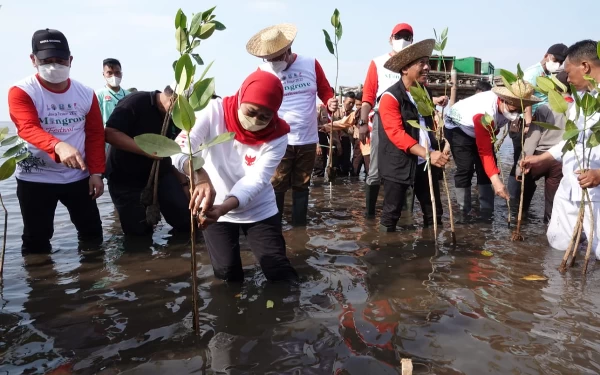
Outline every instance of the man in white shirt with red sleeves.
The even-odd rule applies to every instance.
[[[366,196],[366,217],[371,218],[375,217],[375,209],[381,181],[378,164],[378,136],[380,120],[377,109],[378,105],[377,100],[386,90],[400,80],[400,74],[388,70],[384,66],[389,59],[407,46],[412,44],[414,35],[412,27],[405,23],[400,23],[393,28],[389,41],[392,47],[392,51],[372,60],[363,86],[363,97],[360,120],[358,121],[360,140],[363,144],[370,143],[371,148],[369,169],[365,184]],[[409,218],[414,204],[414,195],[411,186],[406,193],[406,200],[403,209],[403,218]],[[447,97],[436,97],[432,99],[436,105],[445,106],[448,101]],[[371,115],[372,123],[368,120]]]
[[[279,24],[261,30],[250,39],[246,47],[249,54],[263,59],[264,63],[258,69],[269,72],[279,77],[284,88],[284,99],[278,113],[279,117],[285,120],[291,128],[288,138],[287,150],[271,181],[275,191],[279,213],[283,213],[285,194],[291,187],[293,200],[292,215],[292,224],[300,226],[306,225],[307,219],[309,188],[311,176],[315,163],[318,140],[317,110],[316,103],[317,97],[325,104],[330,114],[338,109],[338,103],[333,94],[329,83],[319,62],[315,59],[293,53],[291,47],[297,33],[296,26],[289,24]]]
[[[16,173],[18,198],[24,225],[22,239],[22,253],[47,253],[51,251],[50,241],[54,231],[53,223],[56,207],[59,201],[68,209],[71,220],[77,230],[79,241],[102,242],[102,227],[96,199],[103,194],[104,186],[102,176],[105,169],[104,128],[100,109],[94,91],[69,77],[72,58],[66,37],[58,30],[45,29],[36,31],[33,35],[31,61],[38,72],[20,81],[10,88],[8,96],[10,116],[16,127],[17,133],[27,144],[28,157],[19,163]]]

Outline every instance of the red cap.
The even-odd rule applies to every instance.
[[[403,23],[400,24],[396,25],[393,30],[391,35],[394,35],[402,31],[409,31],[412,35],[413,33],[414,35],[412,27],[409,24]]]

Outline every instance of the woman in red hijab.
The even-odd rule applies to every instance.
[[[196,114],[196,123],[189,134],[182,132],[176,140],[184,150],[188,150],[188,141],[194,150],[207,141],[226,132],[236,133],[234,141],[220,144],[203,151],[202,155],[205,160],[203,168],[194,173],[196,187],[191,198],[190,208],[194,214],[198,214],[200,227],[204,229],[204,238],[211,260],[215,276],[228,281],[243,281],[243,273],[240,255],[239,233],[241,228],[246,236],[249,244],[267,279],[274,281],[296,279],[297,275],[286,255],[286,248],[274,193],[270,180],[285,153],[287,145],[287,134],[290,130],[289,125],[276,115],[283,99],[283,88],[278,77],[266,72],[256,71],[249,76],[235,95],[222,99],[215,99],[203,110]],[[180,154],[173,157],[173,164],[180,171],[189,175],[188,156]]]

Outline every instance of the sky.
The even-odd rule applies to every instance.
[[[433,37],[433,29],[449,28],[446,55],[461,57],[475,56],[494,65],[515,71],[518,62],[525,68],[540,61],[550,45],[561,42],[569,45],[581,39],[598,38],[597,18],[600,13],[600,0],[588,1],[585,8],[580,6],[567,7],[565,1],[549,0],[542,2],[518,0],[488,2],[482,1],[402,1],[382,0],[366,2],[329,0],[215,0],[211,1],[97,0],[0,0],[0,35],[4,35],[0,82],[0,121],[9,121],[7,91],[14,83],[36,71],[30,63],[31,37],[37,29],[52,28],[62,31],[68,39],[73,57],[71,77],[95,89],[103,87],[102,60],[113,56],[121,61],[124,75],[122,83],[123,88],[135,87],[141,90],[161,90],[175,78],[171,63],[176,60],[174,16],[180,7],[191,19],[191,13],[198,13],[216,5],[215,17],[227,27],[226,31],[217,32],[197,49],[205,63],[215,60],[208,76],[215,77],[217,93],[223,97],[235,93],[247,75],[254,71],[262,61],[246,53],[245,46],[249,38],[262,28],[279,23],[293,23],[299,28],[293,52],[318,58],[332,86],[335,82],[336,62],[325,46],[322,28],[331,31],[330,17],[335,8],[339,9],[344,32],[339,45],[340,64],[338,85],[354,86],[363,82],[371,59],[390,51],[389,36],[396,23],[406,22],[413,26],[416,41]],[[556,27],[556,20],[562,20],[564,26]],[[520,13],[512,17],[507,10]]]

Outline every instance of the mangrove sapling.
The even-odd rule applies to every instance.
[[[328,50],[336,59],[336,75],[334,89],[334,96],[338,90],[337,82],[338,84],[339,68],[339,59],[338,44],[342,36],[343,30],[338,9],[336,8],[331,18],[331,24],[334,29],[334,39],[332,40],[329,33],[324,28],[323,31],[325,39],[325,44]],[[333,169],[333,152],[334,148],[333,143],[334,130],[333,121],[333,115],[332,113],[330,123],[331,128],[330,131],[330,135],[328,155],[328,165],[326,169],[326,176],[330,183],[330,192],[332,188],[332,183],[335,177]],[[323,104],[327,107],[327,103]],[[330,110],[326,108],[328,112]]]
[[[438,38],[436,30],[434,28],[434,33],[436,40],[434,49],[440,53],[440,59],[444,69],[444,96],[447,97],[448,82],[447,77],[447,71],[444,56],[444,51],[447,41],[448,28],[445,28],[442,32],[439,38]],[[454,225],[454,221],[452,203],[450,195],[450,191],[448,185],[445,167],[442,167],[442,177],[447,198],[450,221],[452,242],[455,246],[456,242],[456,235]],[[437,121],[438,125],[436,129],[436,138],[441,152],[443,152],[442,148],[442,143],[448,144],[448,140],[444,137],[444,114],[445,106],[442,106],[441,116],[439,121]]]
[[[11,177],[14,173],[18,163],[26,159],[30,156],[30,153],[26,151],[27,144],[21,140],[16,135],[6,138],[9,130],[8,127],[0,128],[0,146],[6,146],[16,144],[3,153],[1,158],[7,158],[0,167],[0,181],[3,181]],[[0,278],[2,277],[6,248],[8,221],[8,212],[4,204],[1,192],[0,195],[0,204],[4,212],[4,222],[2,248],[0,255]]]
[[[205,160],[198,154],[203,150],[223,142],[231,141],[235,133],[225,133],[200,146],[198,150],[193,151],[189,142],[187,152],[182,152],[181,147],[173,140],[165,136],[171,116],[175,126],[185,132],[189,133],[195,124],[195,111],[200,111],[208,105],[214,93],[214,78],[205,78],[206,73],[211,68],[212,63],[208,65],[197,81],[193,85],[197,65],[203,65],[202,58],[193,51],[200,45],[202,40],[206,40],[217,30],[224,30],[226,26],[215,20],[214,7],[208,10],[194,15],[188,24],[186,16],[180,8],[175,16],[176,40],[176,48],[180,55],[179,59],[173,63],[176,84],[173,89],[175,94],[171,98],[170,105],[166,114],[161,134],[143,134],[134,138],[135,143],[145,152],[159,158],[170,157],[177,154],[182,153],[188,156],[190,197],[195,189],[194,172],[202,168]],[[196,223],[194,215],[190,212],[191,267],[192,289],[192,314],[193,326],[196,334],[200,335],[197,295],[196,229]],[[160,210],[156,202],[158,183],[159,162],[155,161],[147,185],[142,194],[141,201],[148,204],[150,191],[149,187],[152,182],[152,203],[147,210],[147,217],[153,221],[160,220]]]

